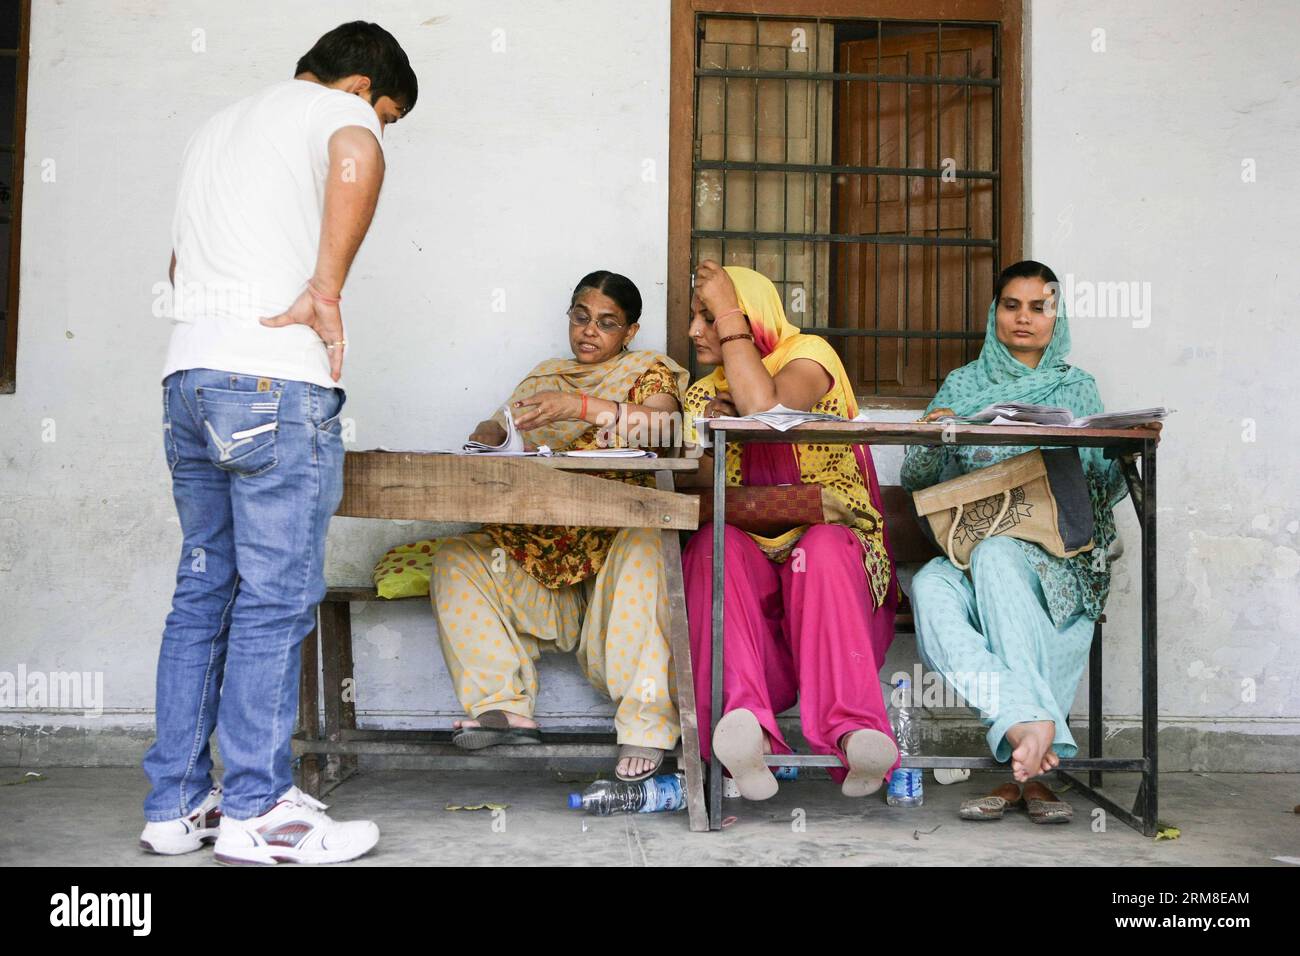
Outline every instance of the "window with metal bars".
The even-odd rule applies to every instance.
[[[913,404],[932,395],[946,373],[977,355],[994,281],[1006,251],[1019,255],[1018,84],[1014,136],[1003,130],[1002,21],[869,19],[782,14],[779,3],[769,12],[700,11],[690,2],[691,51],[689,268],[706,258],[756,269],[774,280],[792,323],[828,338],[842,356],[859,396],[877,404]],[[1006,197],[1004,154],[1009,140],[1016,151],[1014,197]],[[1015,223],[1010,244],[1003,228],[1008,204]],[[999,5],[980,2],[981,13]]]

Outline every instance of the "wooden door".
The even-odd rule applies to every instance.
[[[997,88],[953,85],[842,82],[836,112],[836,163],[843,165],[962,170],[995,170],[993,106]],[[842,243],[837,245],[834,318],[837,326],[892,331],[981,330],[992,293],[993,249],[955,246]],[[835,202],[838,234],[994,239],[994,190],[992,180],[889,175],[841,176]],[[918,24],[910,34],[841,43],[837,55],[841,72],[989,77],[994,75],[992,30],[943,29],[941,62],[935,28]],[[978,343],[963,340],[853,336],[845,344],[846,365],[859,392],[884,396],[929,396],[946,373],[978,354]]]

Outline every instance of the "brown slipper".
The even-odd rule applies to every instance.
[[[1072,806],[1062,800],[1043,783],[1036,781],[1030,781],[1024,785],[1023,794],[1028,814],[1034,824],[1051,824],[1071,822],[1073,814]]]
[[[1006,809],[1015,807],[1020,804],[1022,797],[1021,785],[1011,782],[1000,786],[986,796],[964,801],[959,808],[960,819],[971,820],[994,820],[1001,819]]]
[[[625,758],[642,758],[651,761],[652,765],[648,771],[634,776],[625,776],[619,773],[616,764],[615,776],[618,780],[628,782],[637,782],[655,775],[661,767],[665,752],[660,749],[629,745],[620,745],[618,759],[620,763]]]
[[[471,718],[479,722],[479,726],[458,728],[454,733],[450,742],[463,749],[475,750],[498,745],[533,745],[542,743],[540,729],[517,727],[510,725],[505,711],[491,710]]]

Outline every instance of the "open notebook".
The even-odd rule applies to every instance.
[[[525,444],[521,433],[516,426],[508,405],[502,407],[503,416],[506,424],[506,436],[502,443],[495,445],[491,445],[476,441],[467,441],[462,448],[463,453],[468,454],[490,453],[500,455],[519,455],[534,454],[525,450]]]

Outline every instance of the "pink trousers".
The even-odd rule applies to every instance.
[[[739,708],[751,710],[771,739],[774,753],[791,753],[777,725],[775,715],[799,702],[802,733],[814,753],[845,757],[839,741],[847,732],[868,727],[892,736],[878,672],[893,638],[897,591],[893,586],[884,605],[874,608],[859,541],[846,526],[814,525],[804,533],[796,547],[802,551],[780,565],[770,560],[746,533],[730,525],[725,528],[724,603],[725,613],[723,713]],[[711,630],[712,598],[712,527],[703,527],[692,536],[684,552],[684,573],[701,752],[705,760],[710,759],[712,672]],[[840,782],[847,771],[833,768],[831,775]]]

